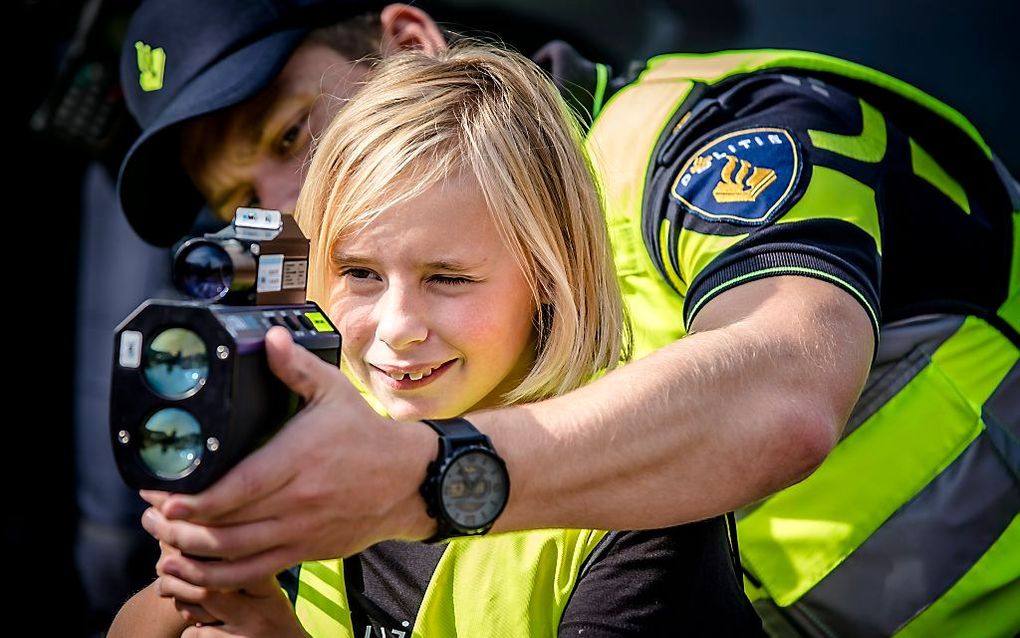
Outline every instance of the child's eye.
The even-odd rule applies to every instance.
[[[350,277],[354,279],[363,280],[369,279],[375,277],[375,273],[367,269],[361,268],[349,268],[344,270],[340,274],[341,277]]]
[[[460,285],[474,282],[472,281],[474,280],[463,277],[443,275],[436,275],[430,278],[430,280],[436,283],[447,285]]]

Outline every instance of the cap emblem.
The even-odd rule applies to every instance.
[[[139,83],[143,91],[149,92],[158,90],[163,87],[164,72],[166,57],[164,50],[159,48],[154,49],[150,46],[138,40],[135,44],[137,55],[137,61],[140,74]]]

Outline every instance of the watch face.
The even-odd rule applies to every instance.
[[[503,465],[488,452],[472,451],[455,458],[450,464],[442,479],[441,492],[442,505],[449,519],[458,527],[465,531],[482,529],[491,525],[505,506],[508,494],[506,472]]]

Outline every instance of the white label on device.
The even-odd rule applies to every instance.
[[[235,216],[234,225],[238,227],[258,228],[272,230],[279,230],[282,226],[282,215],[280,211],[254,208],[240,207],[236,211]]]
[[[124,368],[138,368],[140,365],[142,337],[142,333],[137,331],[126,330],[121,333],[119,356],[119,365]]]
[[[283,270],[283,289],[304,289],[306,284],[307,260],[292,260],[284,263]]]
[[[262,255],[259,259],[257,293],[281,291],[284,257],[281,253],[280,255]]]

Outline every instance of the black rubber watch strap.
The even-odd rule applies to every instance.
[[[465,444],[482,444],[491,447],[491,443],[487,436],[478,431],[469,421],[460,417],[432,420],[422,420],[442,437],[446,437],[455,449]]]
[[[439,434],[437,456],[435,460],[429,464],[426,476],[420,490],[425,501],[427,514],[437,521],[436,533],[422,542],[436,543],[450,538],[485,534],[489,529],[475,533],[466,533],[453,524],[445,515],[441,501],[441,475],[447,465],[460,449],[473,448],[488,451],[501,465],[502,462],[488,437],[480,432],[466,419],[457,417],[448,419],[423,420],[423,422]],[[505,473],[504,465],[504,477],[509,491],[509,478]]]

